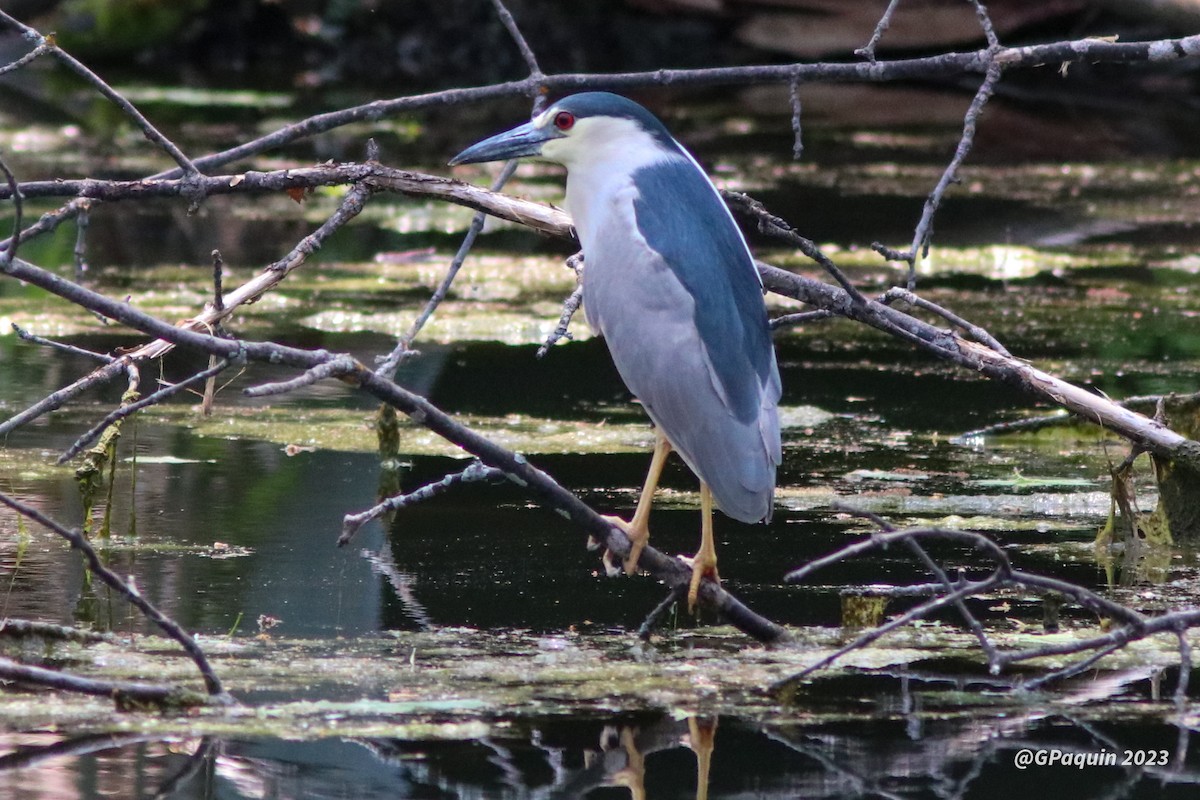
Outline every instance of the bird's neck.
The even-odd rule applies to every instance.
[[[630,203],[636,195],[634,188],[636,172],[646,167],[683,156],[666,150],[646,137],[624,137],[608,141],[591,149],[585,158],[572,159],[564,162],[568,169],[565,202],[566,208],[571,215],[581,240],[585,240],[595,221],[610,206],[625,196]]]

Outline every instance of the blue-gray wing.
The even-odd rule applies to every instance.
[[[744,521],[757,521],[770,516],[776,469],[781,459],[777,406],[780,384],[759,278],[741,234],[708,179],[691,161],[680,158],[638,170],[628,191],[615,195],[609,224],[598,229],[585,246],[584,299],[589,319],[603,334],[623,379],[689,466],[710,488],[724,513]]]

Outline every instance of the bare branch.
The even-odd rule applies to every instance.
[[[757,262],[766,288],[823,310],[864,323],[905,340],[933,354],[984,376],[1018,386],[1035,397],[1061,405],[1088,421],[1096,422],[1157,454],[1182,461],[1200,470],[1200,446],[1139,414],[1121,408],[1105,398],[1066,383],[1025,363],[951,334],[865,297]],[[342,175],[353,175],[371,189],[428,194],[479,209],[552,235],[571,236],[571,219],[561,210],[489,192],[460,182],[368,165],[353,165],[343,169]],[[343,209],[277,264],[227,297],[227,308],[258,297],[278,282],[281,270],[293,268],[360,205],[363,197],[353,189],[343,202]],[[64,281],[19,260],[7,270],[11,274],[73,300],[83,287],[66,290]],[[140,319],[143,331],[148,318],[136,316],[129,307],[92,293],[83,305],[122,321]],[[841,272],[808,241],[793,232],[785,235],[805,247],[835,275]],[[211,309],[184,324],[193,331],[214,324],[220,318]],[[145,346],[133,354],[136,358],[153,358],[170,349],[170,344],[160,342]],[[753,208],[757,203],[734,193],[728,196],[740,207]],[[218,354],[233,355],[232,344]]]
[[[12,329],[20,339],[31,343],[49,347],[73,355],[77,355],[107,363],[113,362],[114,358],[106,354],[91,351],[61,342],[57,342],[34,334],[21,328],[15,323],[11,323]]]
[[[915,286],[917,259],[927,257],[933,230],[933,219],[950,184],[956,181],[959,168],[972,148],[978,118],[989,99],[1002,73],[1001,62],[997,59],[989,61],[984,79],[976,93],[964,118],[963,132],[950,162],[924,204],[922,215],[915,230],[910,250],[901,254],[878,243],[872,245],[874,249],[890,260],[904,261],[908,263],[907,288],[911,291]]]
[[[992,49],[999,49],[1001,45],[990,16],[985,6],[981,0],[970,0],[975,8],[977,17],[979,21],[989,48]]]
[[[1192,667],[1192,650],[1190,642],[1186,635],[1186,627],[1180,627],[1176,632],[1180,655],[1179,675],[1177,679],[1174,695],[1174,699],[1181,721],[1187,709],[1187,696],[1190,674]]]
[[[916,606],[883,624],[864,632],[855,639],[797,673],[777,682],[772,688],[777,689],[800,680],[828,666],[847,654],[870,644],[886,634],[915,620],[923,618],[945,606],[959,603],[965,598],[992,589],[1000,583],[999,570],[984,580],[959,584],[948,594],[938,596]]]
[[[411,492],[393,496],[365,511],[355,514],[349,514],[344,517],[342,531],[336,543],[340,547],[348,543],[363,525],[386,514],[427,500],[437,496],[460,484],[504,479],[508,477],[502,470],[486,466],[477,459],[460,472],[449,474],[438,481],[423,486]]]
[[[223,278],[224,264],[222,256],[219,250],[214,249],[211,254],[212,262],[213,298],[212,304],[215,311],[219,314],[225,312],[225,306],[223,286]]]
[[[1023,47],[862,64],[828,63],[759,66],[605,74],[561,74],[472,88],[456,89],[378,101],[311,117],[230,149],[196,159],[192,164],[199,170],[210,169],[352,123],[376,120],[425,108],[469,103],[530,94],[542,86],[547,92],[589,89],[621,90],[657,86],[691,86],[742,85],[823,81],[870,82],[945,77],[971,72],[985,73],[990,63],[1000,63],[1006,69],[1041,67],[1048,63],[1073,63],[1085,60],[1094,63],[1168,62],[1200,57],[1200,35],[1149,42],[1117,43],[1095,38]],[[77,214],[80,206],[75,201],[47,214],[23,233],[27,236],[48,232]],[[179,177],[180,168],[149,176],[153,178]],[[194,193],[203,197],[203,187]]]
[[[1083,672],[1108,655],[1124,647],[1127,641],[1116,641],[1094,651],[1084,658],[1034,678],[1027,679],[1020,684],[1020,688],[1025,691],[1033,691],[1047,684],[1068,678]]]
[[[822,253],[815,243],[799,234],[792,226],[782,219],[770,213],[762,204],[745,194],[725,191],[722,196],[731,207],[749,214],[756,220],[760,231],[766,234],[790,243],[797,247],[807,256],[822,266],[838,283],[854,302],[864,304],[868,301],[834,262]]]
[[[159,390],[140,400],[122,406],[109,414],[92,428],[76,440],[58,459],[58,464],[64,464],[92,443],[110,426],[146,407],[156,404],[188,388],[222,372],[233,363],[245,360],[234,357],[220,361],[216,364],[183,380]]]
[[[890,26],[892,18],[898,6],[902,0],[891,0],[876,26],[868,42],[865,46],[854,51],[855,55],[864,58],[873,63],[875,62],[875,49],[884,34]]]
[[[813,561],[785,576],[786,582],[800,581],[823,567],[901,542],[911,547],[922,539],[939,539],[970,545],[991,560],[995,569],[989,578],[976,581],[951,581],[921,547],[913,552],[934,573],[940,583],[900,587],[909,591],[885,591],[881,594],[924,595],[934,590],[936,596],[864,634],[799,673],[779,682],[783,686],[820,669],[853,650],[867,645],[888,632],[950,604],[960,605],[965,598],[1008,586],[1062,596],[1113,622],[1112,628],[1096,636],[1060,641],[1001,654],[991,643],[977,619],[960,609],[984,650],[993,674],[1013,664],[1042,658],[1084,654],[1081,658],[1016,686],[1022,689],[1032,689],[1079,673],[1133,641],[1161,633],[1174,633],[1180,641],[1181,670],[1191,666],[1191,648],[1183,632],[1200,625],[1200,609],[1185,609],[1149,617],[1080,586],[1059,579],[1013,569],[1003,549],[986,536],[977,533],[936,528],[895,529],[872,513],[854,512],[883,526],[884,530]],[[1186,678],[1181,689],[1176,686],[1176,702],[1186,695]]]
[[[150,122],[137,108],[90,69],[32,28],[27,26],[0,10],[0,21],[18,30],[27,40],[36,42],[36,47],[45,46],[56,59],[74,73],[78,75],[116,106],[138,126],[147,138],[165,152],[190,176],[198,172],[196,165],[169,139],[156,128]]]
[[[900,287],[891,287],[879,301],[887,306],[898,300],[902,300],[912,305],[936,314],[964,331],[973,339],[989,347],[1004,356],[1011,357],[1011,355],[987,330],[968,321],[939,305],[920,297],[911,291]]]
[[[473,247],[478,236],[482,231],[488,215],[481,210],[475,214],[460,246],[452,260],[442,281],[427,302],[407,333],[402,337],[394,349],[382,362],[376,371],[381,375],[393,377],[400,363],[415,352],[411,350],[411,345],[421,330],[447,295],[452,284]],[[514,174],[519,162],[514,159],[505,163],[500,173],[491,186],[491,192],[498,192]]]
[[[38,58],[51,52],[51,46],[43,39],[32,50],[16,60],[0,68],[0,76],[20,69],[32,62]]]
[[[562,310],[558,323],[553,331],[539,347],[536,353],[537,358],[543,358],[554,345],[563,338],[571,338],[569,326],[574,315],[582,303],[583,295],[582,281],[583,259],[583,253],[579,252],[567,259],[566,265],[576,273],[576,286],[564,301]]]
[[[979,643],[987,658],[989,667],[993,671],[997,669],[998,659],[998,652],[987,636],[980,621],[968,608],[961,597],[953,601],[955,608]],[[958,589],[949,579],[944,570],[933,560],[925,549],[915,539],[907,539],[905,543],[908,547],[943,586],[948,597]]]
[[[811,322],[821,321],[838,316],[831,311],[827,310],[817,310],[819,311],[802,312],[784,315],[774,318],[769,322],[771,330],[778,330],[797,326]]]
[[[76,239],[73,251],[76,281],[80,283],[84,282],[89,267],[86,258],[86,235],[90,221],[90,202],[80,202],[76,220]]]
[[[204,696],[168,685],[137,682],[98,680],[19,663],[0,656],[0,678],[10,681],[96,696],[113,698],[118,708],[125,709],[148,705],[177,707],[203,705],[207,702]]]
[[[0,503],[7,506],[14,511],[52,531],[68,541],[72,547],[82,552],[90,571],[132,604],[167,635],[181,645],[196,665],[203,679],[208,693],[212,699],[222,702],[231,702],[203,651],[191,636],[176,623],[143,597],[137,589],[119,577],[106,566],[86,538],[77,530],[69,530],[36,509],[10,497],[0,492]]]
[[[793,132],[793,160],[800,161],[803,151],[803,144],[801,122],[802,106],[799,91],[800,83],[798,79],[792,81],[789,88],[789,98],[792,111],[791,125]]]
[[[249,397],[262,397],[283,394],[309,386],[330,377],[340,378],[354,373],[359,366],[356,360],[349,356],[342,355],[315,365],[296,378],[285,381],[260,385],[243,390],[243,394]]]
[[[1064,407],[1085,421],[1096,423],[1155,454],[1183,462],[1200,471],[1200,443],[1190,440],[1142,415],[1121,407],[1106,398],[1070,384],[1018,359],[1005,356],[989,347],[963,339],[874,301],[861,306],[840,289],[757,262],[767,289],[848,318],[856,320],[910,342],[927,352],[989,378],[1014,386],[1039,399]]]
[[[637,630],[637,637],[643,641],[649,641],[654,629],[661,623],[663,618],[669,610],[686,597],[686,592],[682,586],[673,589],[647,616]]]
[[[529,464],[524,456],[507,450],[462,425],[423,398],[407,391],[355,362],[355,371],[343,379],[402,411],[449,442],[462,448],[488,465],[504,472],[510,479],[541,497],[543,502],[598,539],[618,557],[625,558],[631,546],[628,536],[541,470]],[[246,359],[309,369],[339,358],[325,351],[309,351],[265,342],[236,342],[173,326],[16,258],[8,271],[10,275],[38,286],[89,309],[96,310],[159,339],[166,348],[181,345],[227,359],[243,352]],[[713,610],[747,634],[766,643],[783,643],[791,640],[786,630],[755,613],[713,581],[707,580],[701,583],[699,598],[702,605]],[[691,569],[679,560],[647,546],[638,564],[671,588],[691,581]],[[113,364],[125,363],[125,357]]]
[[[106,384],[124,373],[126,367],[132,362],[126,357],[121,357],[67,386],[52,393],[24,411],[17,414],[0,424],[0,438],[45,414],[56,410],[74,398],[91,388]]]
[[[0,170],[3,174],[8,186],[14,209],[14,215],[13,232],[0,256],[0,271],[4,270],[13,259],[20,245],[23,207],[23,198],[19,190],[16,179],[4,160],[0,157]]]
[[[530,72],[530,78],[535,80],[544,76],[535,55],[510,12],[501,0],[492,0],[493,4],[502,23],[513,39],[519,50]],[[534,96],[540,93],[535,92]]]

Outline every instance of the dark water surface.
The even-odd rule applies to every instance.
[[[686,705],[644,696],[577,705],[558,697],[544,707],[430,711],[395,719],[396,731],[337,735],[334,711],[317,727],[265,734],[250,720],[204,736],[179,723],[139,727],[133,714],[78,725],[0,724],[0,797],[367,798],[703,797],[724,798],[1185,798],[1200,792],[1195,707],[1168,703],[1180,670],[1156,662],[1088,673],[1044,695],[1016,695],[972,659],[950,654],[820,675],[768,712],[706,693],[702,668]],[[527,633],[553,649],[561,636],[631,635],[663,593],[648,579],[607,579],[580,533],[512,486],[467,486],[367,527],[348,548],[334,546],[344,515],[371,506],[391,474],[370,449],[373,405],[338,383],[267,401],[245,401],[239,389],[291,374],[257,367],[220,396],[232,432],[194,426],[186,399],[125,429],[111,510],[112,535],[97,544],[110,565],[203,642],[276,637],[314,640],[334,661],[355,642],[417,631]],[[1127,449],[1099,432],[954,441],[963,432],[1031,410],[1016,391],[963,373],[847,323],[823,323],[778,336],[785,405],[796,420],[786,431],[778,510],[769,526],[716,521],[722,576],[731,590],[762,613],[787,625],[836,629],[844,587],[921,582],[928,577],[905,553],[885,552],[832,567],[801,587],[783,584],[783,573],[865,534],[870,527],[830,511],[834,499],[878,512],[899,524],[938,523],[989,532],[1023,566],[1104,591],[1108,578],[1089,547],[1108,512],[1106,471]],[[988,328],[1023,359],[1112,396],[1195,391],[1200,373],[1199,282],[1190,204],[1198,167],[1171,111],[1142,149],[1121,122],[1087,126],[1101,115],[1086,103],[1046,106],[999,99],[997,117],[1010,127],[987,130],[969,196],[950,200],[935,239],[952,260],[922,283],[927,295]],[[803,165],[790,165],[789,115],[754,92],[673,120],[720,176],[749,190],[854,266],[855,278],[881,291],[892,276],[860,253],[874,238],[903,245],[961,121],[890,129],[866,119],[832,119],[817,101]],[[589,434],[621,425],[635,446],[550,448],[526,432],[517,449],[601,511],[629,515],[648,460],[648,436],[598,340],[570,342],[535,360],[536,335],[515,344],[478,335],[432,339],[398,379],[448,411],[500,426],[515,419],[569,422]],[[94,213],[88,251],[97,288],[115,297],[146,290],[148,269],[188,263],[196,274],[160,291],[179,292],[178,318],[204,301],[208,253],[215,247],[246,274],[277,257],[313,227],[306,208],[214,199],[197,215],[169,202]],[[77,555],[48,533],[0,512],[2,614],[140,636],[149,629],[84,572]],[[0,442],[0,488],[71,526],[81,523],[82,505],[69,468],[52,467],[55,457],[120,399],[120,385],[91,393]],[[241,321],[259,336],[371,358],[390,349],[393,331],[345,332],[313,326],[310,315],[325,309],[416,313],[431,281],[322,290],[314,278],[275,312]],[[462,234],[462,219],[431,221],[391,198],[325,248],[312,270],[335,282],[340,262],[371,262],[377,252],[436,248],[430,273],[437,276]],[[0,416],[7,417],[90,370],[91,362],[23,343],[0,331]],[[0,319],[33,314],[73,344],[105,352],[136,341],[48,305],[31,290],[0,281]],[[668,553],[690,553],[698,542],[696,486],[681,464],[671,464],[653,523],[654,543]],[[971,599],[970,608],[997,631],[1041,625],[1039,598],[1008,596]],[[108,153],[58,139],[64,120],[46,115],[50,154],[21,153],[22,177],[78,157],[87,175]],[[465,466],[447,453],[413,449],[397,472],[408,491]],[[516,232],[485,233],[480,251],[505,257],[556,254],[564,248]],[[360,432],[355,442],[285,452],[323,419]],[[25,257],[68,271],[73,229],[23,249]],[[1175,602],[1192,602],[1195,555],[1180,549],[1166,575]],[[314,679],[305,701],[381,701],[385,694]],[[292,157],[354,157],[362,141],[341,135]],[[1022,750],[1057,759],[1097,755],[1116,764],[1014,766]],[[263,706],[298,699],[269,686],[245,686],[238,699]],[[1030,142],[1012,142],[1013,119],[1039,121],[1039,154],[1028,164]],[[180,133],[204,141],[221,119],[181,113]],[[248,433],[233,423],[273,408],[279,432]],[[541,330],[553,327],[561,291],[519,300],[540,304]],[[658,646],[667,650],[696,623],[673,614]],[[171,354],[162,367],[173,378],[203,365],[187,354]],[[981,564],[974,554],[945,549],[934,554],[969,571]],[[414,160],[437,164],[446,154],[416,136]],[[454,128],[455,149],[486,131],[478,120]],[[383,139],[398,160],[412,135],[391,129]],[[1069,110],[1074,123],[1070,146],[1052,137]],[[966,105],[961,93],[928,93],[930,102]],[[1095,624],[1081,609],[1064,609],[1067,624]],[[544,192],[558,177],[532,179],[523,189]],[[1160,588],[1135,577],[1136,590],[1158,600]],[[1063,165],[1091,157],[1086,178]],[[704,132],[725,115],[744,124]]]

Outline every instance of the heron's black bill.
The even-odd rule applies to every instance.
[[[462,164],[495,161],[540,155],[544,143],[556,137],[556,131],[536,128],[532,122],[486,139],[464,150],[449,161],[450,166]]]

